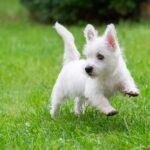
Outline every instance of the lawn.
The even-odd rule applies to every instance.
[[[0,6],[0,104],[0,149],[63,149],[67,150],[78,149],[96,149],[108,150],[112,149],[117,150],[123,149],[127,150],[131,149],[138,150],[142,149],[146,150],[150,149],[150,65],[150,61],[149,57],[150,53],[150,25],[148,22],[134,23],[120,23],[116,26],[121,45],[124,49],[128,67],[132,73],[141,92],[140,96],[136,98],[129,98],[122,95],[114,96],[112,99],[113,106],[119,110],[119,114],[113,117],[107,117],[92,107],[88,106],[84,114],[79,117],[76,117],[73,112],[73,101],[66,102],[60,111],[60,116],[55,120],[51,120],[49,113],[50,94],[58,74],[62,66],[63,48],[63,42],[52,27],[51,25],[43,25],[37,24],[29,20],[19,4],[14,0],[12,5],[10,0],[4,0]],[[70,31],[75,35],[77,45],[81,53],[85,42],[82,31],[83,33],[84,26],[69,26]],[[105,26],[98,26],[97,28],[102,35]]]

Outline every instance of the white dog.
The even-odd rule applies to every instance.
[[[58,110],[58,106],[68,97],[75,98],[75,113],[79,115],[82,110],[82,107],[85,101],[89,103],[94,106],[108,116],[116,115],[117,111],[111,105],[108,100],[112,95],[118,91],[122,92],[131,96],[139,96],[139,91],[136,86],[132,77],[126,65],[122,55],[122,50],[120,49],[114,25],[112,24],[108,25],[104,34],[105,35],[98,37],[97,32],[92,25],[87,25],[84,31],[84,35],[86,39],[86,45],[85,43],[84,53],[87,59],[83,60],[80,60],[80,55],[75,45],[73,35],[64,27],[58,23],[56,23],[55,28],[60,36],[63,38],[65,47],[64,58],[64,65],[59,75],[52,92],[51,99],[51,108],[50,112],[52,119],[55,115]]]

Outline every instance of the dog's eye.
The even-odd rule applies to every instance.
[[[98,55],[96,56],[98,60],[103,60],[104,58],[104,56],[100,54],[96,54]]]

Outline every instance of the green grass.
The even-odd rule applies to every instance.
[[[115,107],[119,110],[119,114],[113,117],[107,117],[92,107],[87,107],[85,114],[78,117],[75,116],[73,112],[73,101],[67,102],[61,107],[59,119],[55,120],[50,119],[49,112],[49,99],[52,88],[62,65],[63,47],[62,41],[51,26],[45,26],[36,24],[30,21],[26,18],[22,18],[10,20],[8,18],[9,14],[8,12],[12,7],[13,16],[18,16],[18,12],[22,12],[20,16],[24,17],[23,12],[19,4],[14,0],[14,5],[11,7],[10,0],[6,0],[2,2],[5,7],[0,6],[0,14],[3,14],[3,18],[0,18],[0,104],[0,149],[85,149],[97,149],[108,150],[113,149],[117,150],[124,149],[132,149],[137,150],[142,149],[146,150],[150,149],[150,93],[150,61],[149,57],[150,53],[150,27],[148,23],[121,23],[117,25],[118,36],[122,46],[126,49],[125,52],[128,66],[132,73],[141,91],[141,95],[137,98],[130,98],[119,95],[114,97],[112,102]],[[70,26],[69,28],[75,36],[78,47],[81,51],[85,41],[82,32],[84,27],[76,26]],[[104,31],[104,27],[99,27],[100,34]]]

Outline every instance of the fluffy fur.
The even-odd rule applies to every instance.
[[[75,45],[73,35],[64,27],[58,23],[56,23],[55,28],[58,33],[64,41],[65,50],[64,55],[64,64],[62,69],[59,75],[52,91],[51,100],[51,106],[50,113],[52,118],[55,116],[61,103],[63,103],[66,98],[70,97],[75,98],[75,113],[79,115],[81,113],[84,102],[87,102],[94,106],[105,114],[109,116],[116,114],[118,112],[111,105],[109,101],[110,97],[118,91],[129,95],[130,96],[139,96],[139,91],[136,86],[132,77],[127,67],[123,58],[121,49],[118,42],[115,28],[113,24],[108,25],[105,32],[102,36],[98,36],[97,32],[91,24],[87,25],[84,31],[84,35],[86,39],[86,43],[84,47],[84,53],[87,59],[80,59],[80,55]]]

